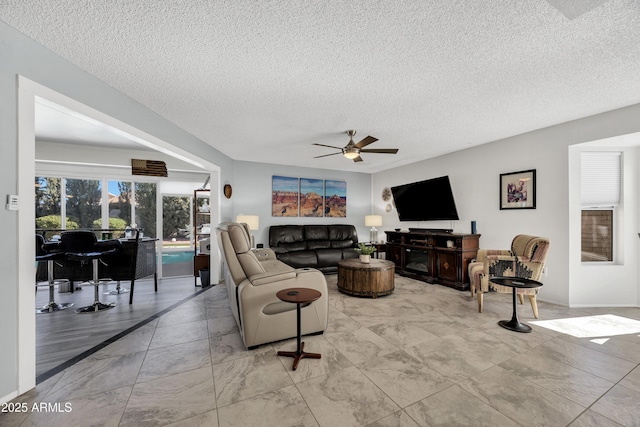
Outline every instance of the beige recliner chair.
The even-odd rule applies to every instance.
[[[297,287],[316,289],[322,294],[320,299],[301,308],[301,334],[305,335],[322,332],[326,329],[328,320],[328,295],[325,277],[319,270],[308,268],[295,269],[278,260],[271,249],[251,249],[249,230],[247,224],[231,223],[220,223],[217,229],[218,244],[226,262],[225,280],[231,308],[246,347],[251,348],[267,343],[290,338],[297,336],[296,323],[296,304],[283,302],[276,297],[276,293],[283,289]]]

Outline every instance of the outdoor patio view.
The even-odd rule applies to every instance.
[[[77,179],[60,177],[35,177],[35,189],[36,231],[49,240],[64,230],[80,229],[113,230],[104,236],[115,238],[124,238],[126,227],[138,227],[143,233],[144,237],[156,238],[157,210],[156,183],[112,180]],[[191,196],[162,196],[162,250],[163,277],[191,275],[193,271],[191,232]],[[108,208],[103,217],[103,204],[107,204]],[[104,237],[102,232],[96,232],[99,239]]]

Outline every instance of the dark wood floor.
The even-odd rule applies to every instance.
[[[129,306],[129,293],[114,295],[103,295],[104,291],[116,288],[115,281],[100,286],[100,301],[105,303],[116,302],[116,307],[95,313],[75,314],[74,309],[92,304],[94,299],[94,286],[83,286],[80,291],[60,293],[56,286],[54,295],[56,303],[71,302],[76,305],[66,310],[36,315],[36,375],[40,379],[53,370],[68,361],[155,315],[200,292],[203,288],[194,286],[194,277],[189,276],[158,279],[158,293],[154,293],[153,279],[136,280],[133,304]],[[36,307],[44,306],[49,301],[49,291],[47,286],[39,286],[36,295]],[[129,282],[122,282],[121,286],[129,288]]]

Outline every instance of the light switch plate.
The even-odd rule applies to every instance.
[[[19,196],[17,195],[7,195],[7,197],[6,210],[13,211],[18,211],[19,209]]]

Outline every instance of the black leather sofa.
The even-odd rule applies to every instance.
[[[269,232],[269,244],[279,260],[295,268],[309,267],[318,269],[324,273],[337,273],[337,264],[341,259],[356,258],[359,254],[354,250],[357,246],[358,240],[356,229],[351,225],[335,224],[337,225],[285,225],[271,226]]]

